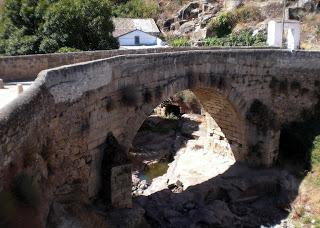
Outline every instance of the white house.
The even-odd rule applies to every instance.
[[[160,31],[153,19],[142,19],[120,18],[113,18],[113,22],[115,27],[113,34],[113,36],[117,38],[122,49],[150,48],[163,47],[164,45],[163,41],[157,37],[160,35]]]

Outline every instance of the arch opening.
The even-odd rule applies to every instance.
[[[132,142],[132,146],[130,150],[130,155],[133,165],[133,196],[144,195],[148,195],[166,188],[171,188],[175,191],[183,191],[189,187],[206,181],[218,175],[226,170],[237,161],[242,161],[245,157],[245,146],[246,148],[244,123],[232,105],[223,94],[213,89],[205,88],[199,88],[194,90],[186,90],[179,92],[163,102],[153,110],[150,116],[144,121]]]
[[[288,188],[283,184],[289,177],[275,169],[267,169],[251,168],[244,162],[247,157],[246,123],[241,115],[223,93],[217,90],[206,88],[197,88],[187,91],[192,94],[191,98],[181,92],[159,105],[142,125],[134,139],[131,154],[133,158],[132,189],[133,205],[144,209],[145,213],[143,217],[151,227],[177,227],[181,226],[210,227],[228,227],[239,226],[258,227],[262,225],[280,224],[282,219],[287,217],[288,213],[285,208],[292,200],[296,194],[296,187]],[[180,107],[181,117],[177,116],[178,112],[172,111],[172,105]],[[169,107],[167,112],[165,107]]]

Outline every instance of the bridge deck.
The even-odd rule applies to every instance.
[[[4,89],[0,89],[0,109],[7,105],[8,104],[15,99],[18,98],[19,94],[17,90],[17,85],[22,83],[24,91],[28,89],[32,83],[33,82],[12,82],[10,83],[5,84],[5,88]]]

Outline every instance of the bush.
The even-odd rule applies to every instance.
[[[237,18],[235,14],[232,12],[224,12],[213,18],[209,23],[207,28],[209,33],[211,37],[212,36],[222,37],[227,35],[231,33],[237,22]]]
[[[57,41],[55,39],[45,38],[44,38],[40,44],[39,48],[40,52],[45,53],[51,53],[55,52],[59,49],[59,45]]]
[[[186,47],[191,46],[191,42],[189,38],[185,37],[179,37],[181,38],[176,38],[168,41],[169,44],[174,47]]]
[[[244,30],[237,33],[232,33],[225,37],[220,37],[222,38],[216,37],[210,37],[205,39],[204,42],[204,46],[264,46],[266,42],[266,35],[264,31],[260,32],[255,35],[252,34],[254,33],[250,30]]]
[[[313,146],[311,156],[311,161],[312,165],[320,165],[320,135],[319,135],[317,136],[316,136],[313,142]]]
[[[78,52],[82,50],[79,49],[67,47],[63,47],[61,48],[56,52],[59,53],[63,53]]]

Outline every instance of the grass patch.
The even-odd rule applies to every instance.
[[[191,42],[190,38],[186,37],[178,37],[180,38],[176,38],[168,40],[168,43],[173,47],[187,47],[191,46]]]

